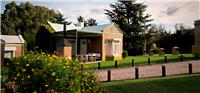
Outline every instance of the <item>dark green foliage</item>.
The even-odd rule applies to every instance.
[[[56,42],[56,38],[43,26],[41,26],[38,31],[36,35],[36,41],[37,49],[42,51],[45,52],[50,52],[51,53],[55,51],[56,44],[55,46]]]
[[[192,46],[194,43],[194,29],[187,29],[185,28],[181,30],[176,30],[178,31],[174,34],[168,34],[162,35],[162,37],[156,42],[158,46],[163,47],[166,51],[167,53],[171,53],[172,47],[177,46],[178,46],[181,53],[191,53]]]
[[[35,92],[40,93],[88,93],[96,93],[100,91],[99,83],[97,82],[97,78],[95,74],[91,71],[88,71],[85,67],[81,69],[81,65],[79,62],[70,60],[67,59],[59,56],[42,53],[41,54],[37,53],[30,52],[24,56],[17,58],[15,58],[2,68],[2,71],[1,76],[2,76],[1,80],[3,84],[3,88],[4,90],[4,87],[6,92],[10,91],[11,87],[9,86],[9,82],[15,82],[11,85],[13,86],[17,85],[18,87],[14,88],[17,90],[14,92],[25,93],[31,93]]]
[[[60,23],[64,21],[64,19],[62,15],[58,12],[47,8],[42,6],[35,6],[30,3],[31,2],[20,3],[18,6],[15,1],[12,1],[5,6],[5,9],[1,16],[1,33],[7,35],[15,35],[17,34],[19,29],[20,29],[20,32],[26,41],[27,45],[27,50],[34,50],[36,44],[35,39],[35,37],[40,26],[44,26],[49,28],[47,22],[48,21]]]
[[[90,18],[87,20],[84,19],[84,17],[80,16],[78,18],[77,16],[77,21],[80,22],[84,22],[84,26],[92,26],[97,25],[96,20],[92,18]]]
[[[96,20],[91,18],[89,19],[88,19],[86,23],[88,27],[89,26],[92,26],[97,25]]]
[[[129,57],[128,56],[128,52],[125,50],[124,49],[122,54],[123,58]]]
[[[82,16],[78,16],[80,17],[77,17],[78,22],[84,22],[85,21],[83,17]]]
[[[124,48],[129,51],[131,52],[129,53],[137,54],[142,52],[143,51],[144,37],[143,33],[144,29],[146,29],[149,25],[145,24],[150,21],[152,21],[147,19],[151,16],[148,14],[144,15],[144,11],[145,11],[147,6],[142,4],[135,3],[135,0],[131,1],[124,1],[120,0],[114,4],[112,4],[109,6],[113,9],[109,10],[104,10],[107,12],[104,14],[108,15],[109,19],[113,22],[117,23],[124,33]]]

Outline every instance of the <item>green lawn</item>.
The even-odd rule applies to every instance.
[[[147,64],[148,60],[149,57],[150,59],[152,64],[159,63],[164,63],[164,56],[167,56],[168,62],[179,61],[180,61],[180,55],[179,55],[166,54],[161,56],[157,55],[149,56],[148,55],[138,56],[130,56],[124,59],[125,60],[120,60],[118,63],[118,67],[129,66],[131,66],[132,60],[133,58],[136,65],[141,64]],[[104,61],[106,62],[101,62],[101,68],[112,68],[114,67],[115,63],[114,61]],[[98,63],[89,63],[91,64],[86,64],[89,69],[97,69],[98,67]],[[194,59],[194,58],[192,54],[183,54],[184,58],[184,60],[189,60]]]
[[[136,80],[132,80],[120,81],[112,82],[102,83],[102,87],[105,88],[108,93],[200,93],[200,74],[194,74],[190,75],[174,76],[167,77],[149,78]]]

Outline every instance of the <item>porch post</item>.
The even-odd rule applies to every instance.
[[[77,49],[78,51],[77,45],[78,47],[78,31],[76,31],[76,46],[75,53],[77,56]]]

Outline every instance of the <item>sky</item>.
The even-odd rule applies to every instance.
[[[137,3],[142,3],[146,5],[147,5],[147,10],[146,8],[145,14],[149,14],[153,16],[150,18],[154,20],[149,24],[154,24],[158,25],[160,24],[164,25],[166,30],[170,31],[174,31],[175,29],[175,24],[182,24],[185,26],[193,28],[195,26],[193,25],[195,20],[200,19],[200,0],[136,0]],[[98,25],[104,24],[108,24],[110,22],[108,18],[104,13],[105,13],[104,9],[111,9],[109,5],[113,4],[117,1],[115,0],[13,0],[19,2],[17,3],[28,1],[35,5],[45,6],[51,9],[53,9],[62,13],[67,19],[67,21],[71,21],[74,23],[78,22],[77,21],[77,17],[81,15],[82,16],[86,19],[92,18],[97,20]],[[1,13],[3,12],[5,4],[11,1],[12,0],[2,0],[1,5]]]

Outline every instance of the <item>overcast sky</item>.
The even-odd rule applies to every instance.
[[[148,6],[146,11],[145,13],[152,15],[151,18],[155,20],[150,23],[155,24],[163,24],[167,30],[174,30],[174,25],[177,23],[182,23],[186,26],[190,27],[194,27],[193,24],[195,20],[200,19],[200,1],[198,0],[138,0],[135,2],[142,3],[143,3]],[[116,0],[13,0],[18,2],[19,3],[23,1],[28,1],[35,5],[38,5],[45,6],[51,9],[57,10],[63,14],[68,19],[66,20],[71,21],[74,23],[78,22],[77,21],[77,17],[81,15],[82,16],[86,19],[91,18],[93,18],[97,20],[98,24],[107,24],[110,22],[107,17],[104,13],[105,13],[104,9],[110,9],[109,4],[116,2]],[[5,4],[11,1],[12,0],[8,1],[4,0],[3,1],[1,5],[1,14],[4,9]]]

